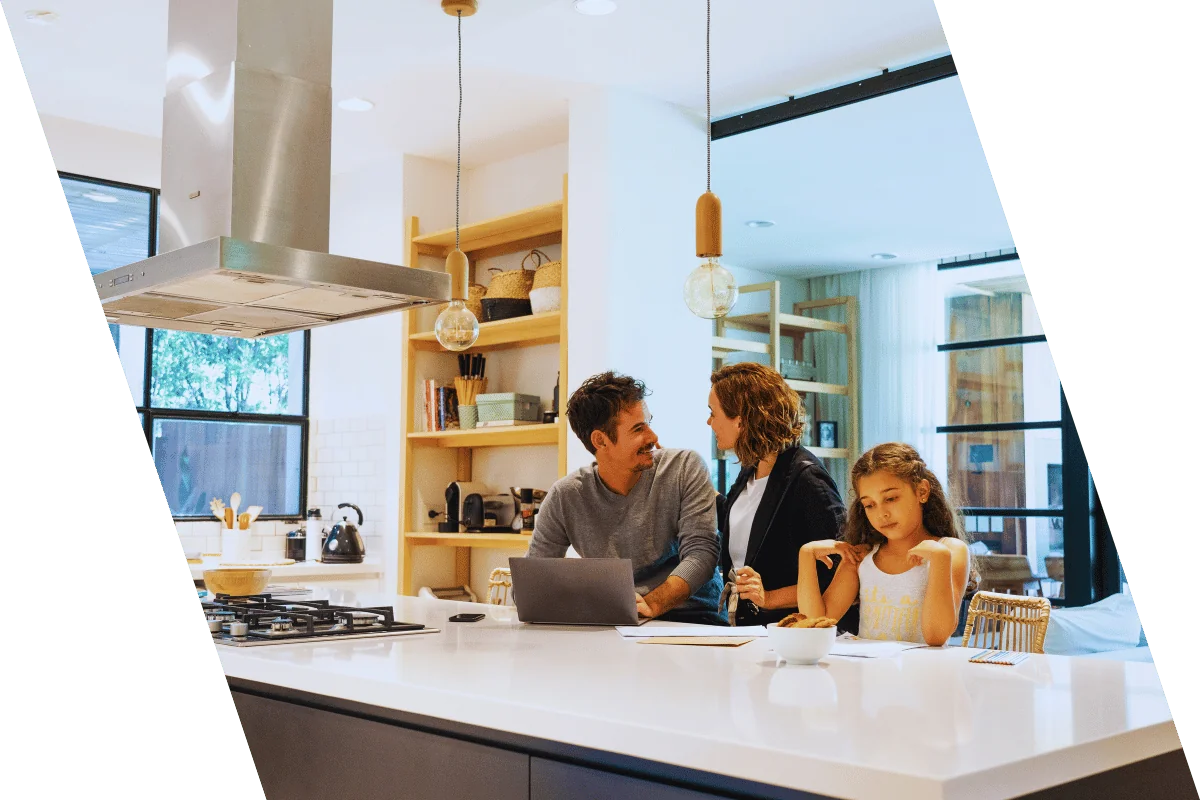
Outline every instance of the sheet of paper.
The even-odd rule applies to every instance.
[[[634,640],[640,644],[690,645],[699,646],[737,647],[753,641],[755,637],[746,637],[736,638],[720,636],[669,636],[665,637],[642,637]]]
[[[906,650],[920,648],[924,646],[916,643],[870,640],[847,636],[837,638],[830,651],[830,655],[864,658],[888,658],[893,657]]]
[[[615,628],[622,637],[631,638],[664,637],[729,637],[736,638],[747,637],[754,638],[767,636],[765,626],[727,627],[701,625],[657,626],[649,624],[641,626],[619,626]]]

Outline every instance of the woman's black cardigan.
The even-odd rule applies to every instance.
[[[834,482],[817,457],[802,446],[796,445],[781,451],[771,472],[761,501],[753,520],[745,564],[761,574],[764,591],[797,584],[799,550],[806,542],[838,538],[845,517],[846,509]],[[718,525],[721,541],[720,571],[726,581],[732,564],[729,548],[729,511],[756,469],[744,466],[737,479],[718,507]],[[742,601],[738,607],[738,625],[757,625],[775,622],[796,611],[795,606],[782,609],[752,611],[749,603]],[[841,620],[838,629],[858,632],[858,607],[856,603]],[[828,588],[834,572],[818,562],[818,582],[822,591]]]

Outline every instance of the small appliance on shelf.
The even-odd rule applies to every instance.
[[[541,423],[540,400],[539,396],[514,393],[490,393],[477,395],[476,402],[478,413],[478,427],[483,428],[531,424]]]
[[[454,481],[449,484],[445,492],[446,508],[444,513],[431,512],[431,517],[444,516],[445,520],[437,524],[438,531],[442,533],[479,532],[501,529],[510,529],[519,514],[516,501],[512,495],[494,492],[486,485],[476,482]]]

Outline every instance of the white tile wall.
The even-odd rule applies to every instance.
[[[380,416],[312,420],[309,469],[309,507],[321,508],[323,527],[330,527],[344,515],[354,522],[356,518],[352,509],[337,510],[337,505],[342,502],[353,503],[361,509],[365,520],[361,530],[368,555],[383,554],[385,550],[384,540],[380,531],[386,517],[387,491],[383,481],[386,474],[385,443],[386,418]]]

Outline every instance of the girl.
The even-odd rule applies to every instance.
[[[843,541],[826,540],[803,545],[799,555],[798,609],[809,617],[826,616],[839,619],[859,600],[859,637],[911,642],[940,646],[955,632],[968,577],[969,555],[962,523],[949,503],[940,483],[912,446],[896,443],[877,445],[859,458],[850,473],[854,496],[848,510]],[[832,568],[832,555],[841,556],[834,578],[823,594],[817,582],[817,560]]]

